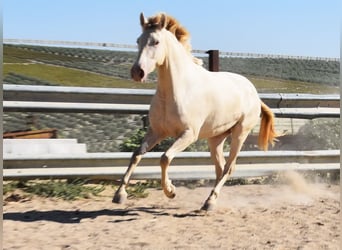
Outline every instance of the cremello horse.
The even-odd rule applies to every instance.
[[[144,153],[150,150],[158,143],[167,137],[173,137],[177,140],[161,157],[160,163],[161,167],[161,184],[166,197],[175,198],[175,188],[168,176],[168,168],[175,155],[200,138],[207,138],[210,149],[211,157],[215,165],[216,173],[216,184],[202,208],[204,210],[210,210],[214,208],[220,191],[229,176],[233,172],[238,154],[248,134],[262,116],[259,135],[259,146],[266,151],[269,143],[273,143],[277,135],[274,131],[274,116],[270,109],[261,101],[253,84],[246,78],[238,74],[223,72],[210,72],[198,64],[183,45],[172,32],[166,29],[167,21],[167,15],[160,14],[157,23],[153,17],[147,21],[141,13],[140,20],[142,28],[142,33],[138,39],[138,57],[131,70],[132,78],[136,81],[143,82],[156,67],[158,72],[158,80],[156,92],[152,100],[149,113],[150,127],[141,145],[133,154],[128,168],[122,180],[121,185],[114,195],[113,202],[121,203],[128,197],[125,188],[128,184],[131,175]],[[223,155],[223,146],[225,139],[230,135],[232,139],[229,157],[226,161]]]

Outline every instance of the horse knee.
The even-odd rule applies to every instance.
[[[132,156],[131,159],[131,164],[135,164],[134,165],[138,164],[141,159],[142,155],[139,151],[135,151]]]
[[[163,168],[167,167],[169,165],[170,161],[169,157],[164,153],[161,157],[160,160],[160,166]]]
[[[145,140],[145,143],[144,141],[136,151],[136,153],[141,155],[145,154],[148,150],[149,149],[149,145]]]

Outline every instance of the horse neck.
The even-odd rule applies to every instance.
[[[157,93],[162,97],[166,99],[177,99],[182,98],[182,94],[184,93],[186,85],[189,82],[185,79],[190,76],[187,73],[189,68],[194,66],[192,59],[179,42],[172,38],[168,37],[166,44],[166,54],[164,63],[158,67],[158,80]]]

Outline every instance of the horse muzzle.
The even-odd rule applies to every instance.
[[[132,66],[131,71],[131,76],[133,80],[139,82],[143,82],[145,79],[145,73],[143,69],[136,63]]]

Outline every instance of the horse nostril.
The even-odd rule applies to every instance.
[[[131,77],[136,81],[141,81],[139,80],[143,79],[144,75],[145,75],[144,71],[140,66],[135,64],[132,68],[131,71]]]

